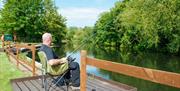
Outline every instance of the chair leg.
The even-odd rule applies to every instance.
[[[67,72],[66,72],[62,75],[61,76],[58,80],[53,86],[53,87],[57,85],[55,84],[59,84],[57,83],[64,77]]]
[[[59,79],[53,84],[51,83],[48,88],[47,84],[48,86],[47,78],[46,80],[47,77],[45,76],[49,74],[43,75],[43,80],[44,78],[43,82],[44,90],[47,91],[51,89],[49,88],[55,89],[57,87],[55,87],[59,82],[60,81],[61,81],[63,77],[64,77],[67,72],[66,72],[62,75],[61,75]],[[66,87],[67,91],[68,91],[69,87],[69,85],[67,81],[66,82],[66,78],[65,77],[64,82],[65,84],[67,88]],[[53,76],[52,79],[54,80],[56,79],[53,79]]]
[[[45,75],[44,78],[44,90],[47,91],[48,91],[47,86],[47,80]]]
[[[52,88],[52,90],[56,88],[52,87],[53,83],[52,80],[50,85],[49,85],[48,89]],[[52,76],[51,79],[52,77],[53,81],[57,80],[56,79],[55,80]]]
[[[42,88],[44,88],[44,75],[43,74],[41,79],[42,81]]]
[[[68,91],[69,89],[69,82],[68,84],[67,79],[64,79],[64,82],[66,86],[67,90]]]
[[[67,85],[67,91],[69,90],[69,85]]]

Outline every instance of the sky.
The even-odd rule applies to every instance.
[[[3,6],[2,0],[0,0],[0,10]]]
[[[66,23],[68,27],[73,26],[80,27],[89,26],[93,26],[98,19],[100,13],[107,11],[108,11],[113,7],[115,2],[120,1],[118,0],[55,0],[55,4],[58,8],[58,12],[67,19]]]

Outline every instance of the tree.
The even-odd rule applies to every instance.
[[[180,52],[180,1],[178,0],[123,0],[125,1],[120,1],[116,2],[114,7],[109,10],[111,11],[102,13],[100,17],[97,21],[95,25],[95,32],[97,33],[96,38],[95,37],[96,41],[99,45],[108,45],[113,46],[112,42],[117,44],[115,45],[120,48],[122,50],[139,51],[150,50],[164,52],[176,53]]]
[[[74,48],[76,48],[80,47],[80,44],[82,48],[82,45],[88,45],[88,47],[92,45],[93,45],[92,42],[94,40],[93,37],[94,39],[93,27],[84,26],[86,27],[82,28],[74,27],[69,27],[68,30],[66,38],[68,39],[68,43],[74,46]]]
[[[96,36],[96,42],[100,45],[110,46],[119,47],[120,43],[120,41],[119,40],[122,35],[120,34],[121,32],[120,28],[122,28],[118,25],[117,24],[116,19],[118,15],[119,14],[120,14],[125,6],[124,7],[124,3],[125,1],[123,2],[118,2],[114,5],[116,6],[114,7],[109,11],[111,12],[105,12],[100,15],[100,17],[96,23],[94,29],[95,27],[95,32],[97,33]]]
[[[132,36],[130,39],[130,41],[126,42],[126,43],[130,42],[133,47],[133,48],[138,50],[141,49],[145,50],[150,49],[166,52],[176,53],[178,52],[180,47],[179,36],[179,10],[180,5],[179,4],[179,0],[160,0],[162,1],[156,0],[133,0],[128,3],[127,2],[127,6],[123,13],[124,14],[119,15],[118,19],[121,21],[121,25],[123,25],[126,29],[124,30],[130,30],[125,32],[125,35]],[[136,43],[132,43],[134,42],[131,40],[136,40]],[[131,34],[134,33],[133,35],[128,35]]]
[[[60,43],[61,43],[64,38],[65,40],[66,34],[67,32],[65,22],[67,20],[60,15],[59,14],[57,11],[57,6],[56,8],[51,0],[45,0],[44,4],[45,8],[44,12],[45,11],[44,21],[43,26],[44,24],[46,28],[45,30],[53,34],[54,42],[59,44]]]
[[[32,42],[32,41],[36,42],[41,41],[41,35],[45,32],[51,32],[55,39],[53,40],[57,43],[58,43],[63,39],[66,32],[65,31],[66,26],[65,25],[65,20],[62,16],[57,13],[57,9],[53,4],[51,0],[4,0],[4,6],[0,13],[0,14],[2,17],[0,20],[0,26],[5,32],[10,33],[16,32],[17,36],[22,39],[19,39],[21,42],[23,38],[27,42]]]

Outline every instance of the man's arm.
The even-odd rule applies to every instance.
[[[51,66],[56,65],[62,64],[66,62],[66,58],[61,58],[63,59],[52,59],[47,62],[51,65]]]

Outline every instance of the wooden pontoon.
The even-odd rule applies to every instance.
[[[40,64],[37,62],[35,62],[35,53],[36,47],[33,45],[16,45],[16,49],[17,49],[16,55],[9,50],[8,48],[6,49],[5,50],[7,54],[10,61],[16,65],[17,65],[18,68],[24,72],[32,73],[32,76],[30,77],[18,78],[10,80],[12,85],[13,91],[43,91],[42,85],[41,74],[41,64]],[[86,90],[89,91],[136,91],[138,90],[134,87],[130,86],[120,83],[114,81],[106,80],[100,77],[94,76],[96,75],[87,74],[87,80],[86,84],[87,84]],[[21,58],[19,55],[19,50],[17,50],[21,48],[27,48],[31,50],[32,52],[32,59],[30,64],[27,60]],[[66,88],[62,86],[63,87],[55,87],[55,89],[51,90],[50,88],[50,91],[64,91],[68,90]],[[71,88],[69,88],[69,91],[71,91]],[[82,76],[81,78],[83,78]],[[49,82],[51,82],[50,80]]]
[[[169,72],[158,70],[141,67],[134,66],[120,63],[110,62],[112,61],[103,60],[87,57],[87,55],[86,51],[81,51],[81,85],[80,90],[83,91],[87,91],[91,90],[96,91],[119,91],[136,91],[137,89],[133,87],[125,85],[120,83],[112,84],[112,82],[111,81],[103,80],[99,80],[96,76],[95,80],[89,79],[89,77],[87,74],[86,70],[86,66],[89,65],[103,69],[118,73],[134,77],[146,80],[153,82],[162,84],[178,88],[180,88],[180,74],[178,73]],[[35,60],[35,51],[33,50],[36,50],[34,46],[32,44],[31,47],[25,47],[31,49],[32,53],[33,52],[31,64],[27,64],[24,60],[19,59],[18,52],[19,54],[18,50],[16,56],[6,49],[6,52],[9,56],[10,61],[11,60],[13,59],[19,68],[19,64],[23,65],[28,68],[32,73],[33,76],[39,76],[37,77],[30,77],[22,80],[21,78],[20,80],[16,79],[11,81],[15,90],[17,87],[21,88],[21,86],[25,87],[27,86],[27,84],[23,84],[30,79],[37,80],[39,81],[40,76],[39,78],[40,67],[37,66]],[[19,45],[21,46],[16,45],[17,48],[24,47],[26,46]],[[22,84],[16,84],[19,83],[19,82]],[[30,89],[30,87],[26,87],[28,88]],[[13,85],[15,84],[18,86]]]

